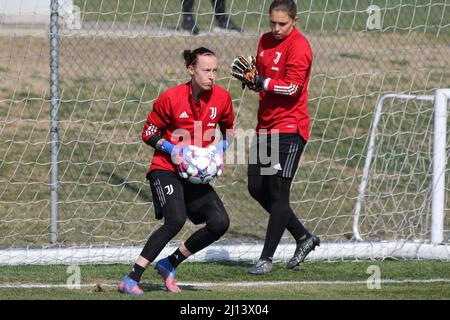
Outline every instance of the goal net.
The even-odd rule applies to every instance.
[[[230,216],[231,226],[225,237],[191,259],[257,259],[265,236],[268,214],[248,195],[245,164],[251,132],[255,128],[258,103],[256,93],[241,89],[241,85],[230,77],[229,64],[236,55],[255,55],[259,37],[269,30],[269,0],[227,0],[223,13],[208,0],[196,0],[188,13],[180,0],[59,0],[58,26],[51,24],[51,0],[1,1],[0,10],[0,264],[33,263],[129,262],[135,259],[151,233],[162,224],[154,218],[151,192],[145,177],[153,151],[141,141],[140,134],[153,102],[167,88],[189,80],[182,58],[182,50],[206,46],[216,52],[219,60],[218,84],[230,91],[233,99],[237,131],[241,133],[227,155],[228,163],[223,175],[213,183]],[[295,176],[291,192],[291,207],[308,229],[322,239],[323,243],[308,259],[378,258],[395,257],[449,259],[449,163],[444,166],[444,206],[440,245],[431,242],[432,216],[434,110],[436,89],[450,87],[448,63],[448,44],[450,40],[450,6],[445,0],[354,1],[298,0],[299,29],[309,40],[315,56],[309,88],[309,110],[311,117],[311,136]],[[427,100],[392,98],[385,101],[375,133],[373,154],[365,177],[364,173],[377,102],[388,93],[432,97]],[[285,260],[292,255],[295,245],[290,235],[285,233],[274,259]],[[188,222],[170,245],[176,246],[198,228]],[[450,133],[448,124],[445,131],[447,159]],[[367,183],[362,194],[360,189],[363,179]],[[198,30],[193,35],[192,21]]]

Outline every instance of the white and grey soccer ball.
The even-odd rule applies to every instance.
[[[210,148],[202,148],[195,146],[189,146],[189,147],[184,159],[187,166],[187,180],[194,184],[206,184],[213,180],[216,176],[221,174],[222,168],[222,161],[219,155],[217,158],[217,154]]]

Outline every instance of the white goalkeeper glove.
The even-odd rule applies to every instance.
[[[215,162],[216,166],[216,172],[215,176],[219,177],[220,176],[222,175],[223,171],[223,157],[224,153],[223,148],[221,145],[219,149],[215,146],[216,145],[210,144],[207,148],[213,155],[213,161]]]
[[[187,155],[189,150],[189,146],[187,147],[182,147],[174,146],[171,153],[171,159],[173,163],[177,165],[177,169],[179,174],[181,178],[187,179],[190,175],[194,173],[189,171],[192,170],[192,166],[190,166],[188,162]]]

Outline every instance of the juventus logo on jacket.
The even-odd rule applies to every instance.
[[[282,53],[277,51],[276,52],[277,57],[274,59],[274,63],[277,64],[279,61],[281,57]]]
[[[210,113],[210,118],[213,119],[217,116],[217,107],[210,107],[211,115]]]

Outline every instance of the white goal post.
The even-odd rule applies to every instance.
[[[353,231],[355,238],[359,241],[363,240],[359,229],[361,207],[364,197],[372,159],[375,147],[379,121],[382,114],[383,107],[386,100],[394,98],[404,100],[430,101],[434,102],[433,147],[432,162],[433,166],[432,177],[432,186],[431,201],[432,205],[431,230],[431,242],[434,244],[441,244],[444,239],[444,220],[445,214],[444,210],[446,201],[445,194],[445,171],[448,158],[446,152],[447,145],[446,141],[448,112],[447,112],[450,96],[450,89],[437,89],[434,96],[428,95],[411,95],[391,93],[383,95],[377,103],[371,130],[367,154],[363,171],[363,176],[359,188],[359,194],[355,209],[353,227]]]

